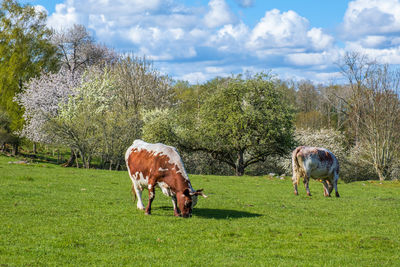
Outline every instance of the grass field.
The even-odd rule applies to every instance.
[[[190,219],[174,218],[170,199],[157,190],[151,216],[145,216],[143,211],[136,210],[130,191],[131,183],[126,172],[113,172],[102,170],[87,170],[61,167],[44,163],[19,165],[7,163],[16,159],[0,156],[0,266],[187,266],[400,266],[400,182],[357,182],[349,184],[339,183],[340,198],[324,198],[322,184],[312,181],[310,187],[313,197],[307,197],[304,188],[300,187],[300,196],[294,196],[290,179],[281,180],[267,177],[231,177],[190,175],[193,186],[198,189],[203,187],[209,198],[201,198]]]

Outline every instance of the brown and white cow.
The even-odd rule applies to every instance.
[[[174,216],[190,217],[192,213],[192,209],[196,205],[198,195],[206,197],[201,190],[194,190],[184,168],[183,163],[178,153],[174,147],[168,146],[160,143],[154,144],[147,143],[141,140],[135,140],[131,146],[126,150],[125,159],[129,175],[132,181],[132,192],[135,191],[137,198],[137,209],[145,210],[142,202],[141,195],[144,187],[148,189],[149,193],[149,199],[145,214],[151,215],[151,204],[155,197],[155,186],[159,186],[164,194],[171,197],[174,209]]]
[[[327,149],[323,148],[314,147],[300,146],[295,149],[292,154],[292,165],[293,175],[292,179],[294,188],[295,195],[298,195],[297,187],[302,176],[304,180],[303,181],[308,195],[311,196],[309,188],[309,179],[311,178],[316,179],[322,182],[324,187],[324,196],[330,196],[331,193],[334,187],[336,196],[339,197],[337,186],[337,184],[339,177],[339,162],[333,153]]]

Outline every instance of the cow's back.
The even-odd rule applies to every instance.
[[[315,147],[302,147],[297,151],[296,155],[299,165],[302,169],[301,173],[307,173],[312,177],[316,179],[322,178],[329,177],[329,178],[334,176],[335,172],[338,172],[338,162],[336,158],[332,152],[327,149],[323,148]]]

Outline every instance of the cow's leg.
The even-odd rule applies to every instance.
[[[142,190],[138,184],[134,183],[132,185],[132,193],[133,191],[136,195],[137,199],[137,209],[144,210],[145,208],[143,204],[141,196],[142,194]]]
[[[337,174],[335,174],[333,185],[333,186],[335,189],[335,193],[336,197],[340,197],[339,193],[338,192],[337,184],[339,177],[339,175]]]
[[[329,189],[328,187],[329,191],[329,194],[331,194],[333,189],[333,185],[332,181],[328,181]]]
[[[174,209],[174,216],[178,216],[176,217],[180,216],[180,213],[177,206],[177,201],[176,196],[173,196],[171,197]]]
[[[330,193],[329,188],[328,181],[324,180],[320,181],[322,182],[324,189],[324,196],[326,197],[330,197]]]
[[[297,195],[298,195],[298,187],[299,177],[294,173],[293,172],[292,181],[294,189],[294,194]]]
[[[155,195],[155,185],[153,184],[149,184],[148,187],[149,194],[149,198],[148,205],[147,205],[145,214],[148,215],[152,214],[151,213],[151,206],[153,199],[154,201]]]
[[[306,175],[303,182],[304,182],[304,185],[308,196],[312,196],[311,195],[309,188],[309,185],[310,175]]]
[[[332,180],[327,180],[328,188],[329,196],[331,194],[333,189],[333,185]]]

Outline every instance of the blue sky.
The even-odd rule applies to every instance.
[[[400,0],[293,0],[265,1],[257,0],[89,0],[84,1],[72,0],[23,0],[22,2],[40,6],[48,11],[48,25],[56,29],[64,29],[76,23],[83,24],[93,33],[97,41],[122,52],[132,52],[138,55],[145,55],[153,60],[158,69],[176,79],[188,80],[193,83],[206,81],[217,76],[225,76],[246,71],[271,71],[284,79],[307,79],[317,82],[330,83],[340,80],[341,76],[335,63],[348,51],[358,51],[366,54],[382,63],[400,64]]]

